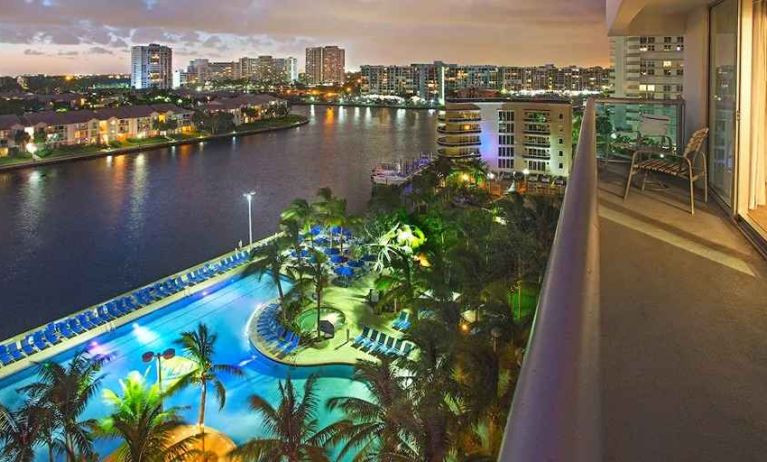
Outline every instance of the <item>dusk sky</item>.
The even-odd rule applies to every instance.
[[[184,67],[191,58],[201,57],[221,61],[262,54],[297,57],[301,68],[304,64],[304,49],[308,46],[336,44],[346,48],[347,69],[356,69],[361,64],[405,64],[437,60],[466,64],[532,65],[550,63],[561,65],[607,65],[608,45],[604,20],[604,0],[188,0],[0,0],[0,75],[27,73],[128,73],[129,45],[156,42],[174,47],[174,68]]]

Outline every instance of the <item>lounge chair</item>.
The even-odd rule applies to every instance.
[[[27,356],[30,356],[36,353],[37,351],[32,344],[33,340],[33,336],[31,335],[27,335],[21,342],[21,347],[24,352]]]
[[[362,333],[357,336],[351,344],[356,345],[360,344],[363,339],[367,338],[368,335],[370,330],[368,326],[364,326]]]
[[[60,341],[59,333],[58,335],[56,328],[55,323],[49,323],[44,330],[44,334],[46,339],[49,344],[54,345]]]
[[[373,329],[371,334],[369,338],[363,339],[360,343],[360,348],[369,348],[375,345],[377,339],[379,335],[384,336],[380,332],[375,329]]]
[[[386,355],[390,349],[392,349],[394,345],[396,339],[393,337],[389,337],[385,344],[379,344],[375,351],[376,353]]]
[[[24,354],[18,349],[18,345],[17,342],[13,342],[7,345],[8,353],[17,361],[23,358],[24,358]]]
[[[75,335],[71,329],[66,321],[63,321],[56,323],[56,327],[59,333],[65,337],[67,338],[71,338]]]
[[[374,354],[383,346],[384,346],[386,341],[389,337],[385,334],[382,333],[379,337],[377,342],[374,343],[369,349],[368,353],[373,354]]]
[[[7,349],[6,345],[0,345],[0,361],[4,365],[8,365],[14,362],[14,360],[10,355]]]
[[[82,334],[85,330],[77,321],[75,318],[70,318],[66,321],[71,330],[77,334]]]
[[[398,355],[401,351],[400,352],[404,340],[400,338],[396,342],[393,347],[392,347],[388,349],[384,352],[387,356]]]
[[[405,311],[401,311],[399,317],[392,323],[392,327],[395,329],[399,330],[400,329],[400,325],[407,320],[408,313]]]
[[[413,344],[411,343],[406,343],[404,347],[404,348],[400,354],[401,357],[407,358],[413,348]]]
[[[46,341],[44,337],[43,331],[37,331],[32,334],[33,343],[36,349],[40,351],[45,349],[50,345]]]
[[[86,330],[90,330],[96,326],[92,323],[90,321],[84,313],[76,314],[76,318],[79,324]]]

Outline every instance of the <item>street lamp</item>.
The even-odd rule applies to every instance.
[[[153,352],[149,351],[144,353],[142,356],[142,360],[144,363],[148,363],[156,359],[157,361],[157,369],[158,387],[161,396],[162,394],[162,372],[161,365],[162,359],[168,360],[175,357],[175,351],[173,348],[169,348],[162,352]]]
[[[249,192],[242,195],[247,199],[248,205],[248,212],[249,234],[249,249],[252,249],[253,243],[252,215],[252,199],[255,194],[254,190]]]

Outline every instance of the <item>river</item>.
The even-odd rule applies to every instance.
[[[247,203],[242,193],[253,190],[254,239],[276,231],[280,211],[296,197],[311,199],[320,187],[330,186],[336,195],[347,199],[350,213],[363,213],[371,193],[370,171],[376,163],[412,158],[435,149],[436,112],[404,109],[306,106],[294,108],[294,112],[308,115],[309,123],[299,128],[108,157],[91,159],[0,173],[0,339],[45,323],[233,249],[239,241],[248,242]]]

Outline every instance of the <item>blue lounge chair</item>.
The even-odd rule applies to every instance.
[[[44,331],[44,335],[48,343],[52,345],[58,343],[60,340],[59,334],[57,332],[56,328],[55,323],[49,323]]]
[[[96,326],[98,326],[102,325],[106,323],[106,320],[102,319],[96,312],[92,311],[88,311],[84,314],[90,323]]]
[[[362,339],[360,343],[360,348],[368,348],[372,346],[376,343],[376,340],[380,333],[380,332],[374,329],[373,329],[371,334],[369,338]]]
[[[79,313],[81,314],[77,314],[75,318],[82,328],[86,330],[90,330],[95,327],[90,321],[84,313]]]
[[[392,349],[395,341],[395,337],[388,337],[388,338],[385,344],[379,344],[377,348],[375,349],[375,353],[386,355],[390,349]]]
[[[357,345],[361,343],[363,339],[367,338],[368,335],[370,330],[368,326],[364,326],[362,333],[357,336],[352,343],[353,345]]]
[[[84,330],[79,324],[75,318],[68,318],[65,322],[71,330],[73,332],[76,334],[80,334],[84,332]]]
[[[392,347],[388,349],[384,353],[388,356],[398,355],[401,351],[400,352],[404,340],[400,338],[396,342],[393,347]]]
[[[16,342],[11,343],[7,345],[8,352],[12,357],[13,359],[17,361],[23,358],[24,354],[18,349],[18,346]]]
[[[56,327],[59,333],[65,337],[67,338],[71,338],[75,335],[72,331],[67,322],[63,321],[56,323]]]
[[[36,353],[37,351],[34,347],[32,343],[33,343],[33,336],[31,335],[27,335],[21,342],[21,347],[24,352],[27,356],[30,356]]]
[[[407,319],[407,312],[403,311],[401,311],[399,317],[392,323],[392,327],[399,330],[399,326]]]
[[[7,349],[6,345],[0,345],[0,361],[4,365],[8,365],[14,362],[14,360],[10,355]]]
[[[45,340],[43,331],[35,331],[32,336],[34,345],[37,350],[41,351],[47,348],[49,345]]]
[[[369,353],[373,354],[379,350],[379,348],[385,345],[386,340],[389,338],[386,334],[382,333],[379,337],[377,342],[373,343],[370,347],[368,353]]]

